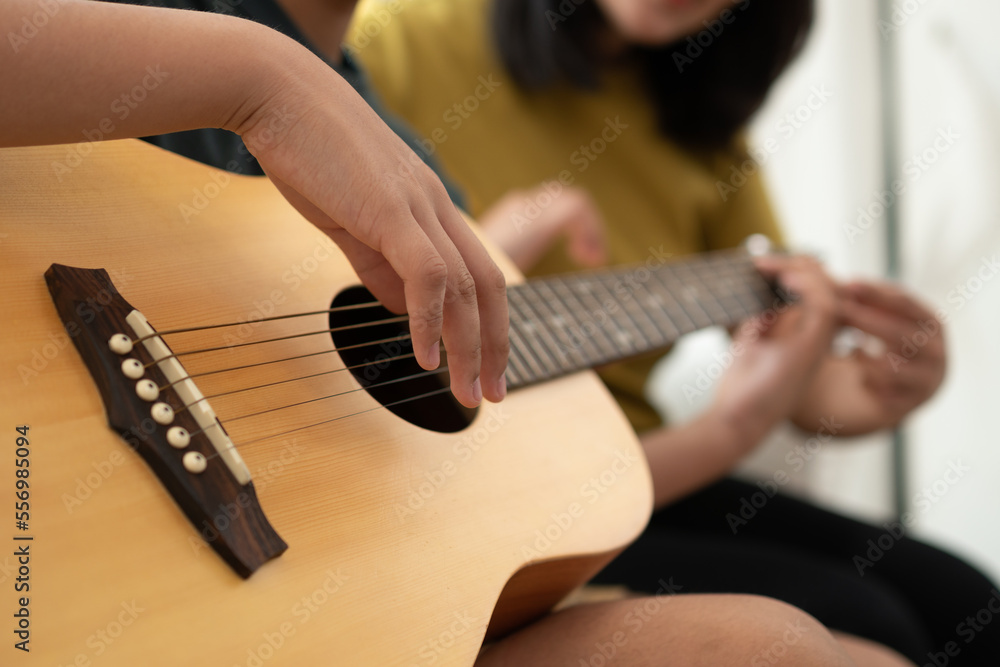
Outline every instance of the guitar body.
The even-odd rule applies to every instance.
[[[180,334],[167,340],[176,351],[225,346],[222,352],[183,358],[189,373],[333,350],[329,334],[240,347],[239,343],[328,328],[325,315],[261,322],[262,317],[325,310],[339,291],[358,282],[348,263],[324,235],[299,216],[265,179],[227,175],[135,140],[96,144],[72,167],[67,146],[0,150],[0,260],[5,310],[0,336],[0,492],[5,523],[0,531],[0,665],[240,665],[472,665],[487,632],[502,633],[542,613],[597,570],[642,530],[651,507],[651,482],[636,437],[595,375],[586,372],[513,392],[501,405],[483,404],[470,427],[452,434],[423,429],[389,413],[363,390],[246,419],[235,418],[358,388],[350,374],[335,372],[211,400],[251,473],[262,509],[289,549],[244,580],[213,551],[142,458],[109,428],[101,396],[58,316],[42,276],[51,264],[107,269],[121,294],[159,330],[240,321],[244,326]],[[198,379],[206,396],[344,367],[338,353],[332,353]],[[15,452],[19,426],[27,426],[30,456],[30,517],[27,531],[14,527]],[[22,596],[28,600],[29,653],[15,648]],[[27,588],[17,592],[18,548],[29,548]],[[309,429],[301,426],[354,414]]]

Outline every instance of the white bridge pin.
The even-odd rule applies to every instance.
[[[156,422],[162,425],[166,425],[172,422],[174,418],[174,411],[171,406],[164,402],[159,402],[154,404],[151,410],[151,415]]]
[[[199,452],[188,452],[183,457],[182,461],[185,468],[188,472],[195,474],[201,474],[207,467],[207,459]]]
[[[159,396],[159,389],[154,381],[147,379],[139,381],[136,385],[136,394],[142,399],[146,401],[153,401]]]
[[[130,379],[140,379],[144,374],[144,366],[138,359],[130,358],[123,361],[121,365],[121,370],[126,377]]]
[[[173,447],[179,449],[185,448],[190,442],[190,435],[188,431],[182,427],[178,426],[173,426],[167,432],[167,442]]]
[[[108,342],[109,348],[113,353],[121,355],[127,354],[133,350],[133,343],[127,334],[119,333],[111,337]]]

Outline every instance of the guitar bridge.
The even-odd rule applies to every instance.
[[[174,354],[141,313],[133,308],[118,292],[104,269],[82,269],[53,264],[44,275],[62,322],[88,368],[102,396],[109,424],[138,454],[142,456],[203,538],[241,577],[248,577],[267,561],[282,554],[288,545],[277,535],[261,509],[247,467],[214,412]],[[100,308],[94,308],[94,295],[100,295]]]

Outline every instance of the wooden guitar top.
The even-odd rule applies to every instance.
[[[327,309],[336,293],[359,281],[336,247],[286,203],[266,179],[225,174],[134,140],[104,143],[0,150],[0,251],[4,312],[0,336],[0,488],[6,522],[0,533],[0,664],[12,665],[387,666],[472,664],[493,617],[493,632],[502,632],[543,613],[642,531],[651,507],[651,480],[636,437],[596,375],[586,372],[514,391],[501,405],[483,404],[469,428],[451,434],[416,427],[380,406],[350,378],[328,334],[239,347],[234,344],[324,329],[325,315],[262,322],[262,318]],[[107,270],[119,291],[159,330],[228,322],[241,326],[179,334],[169,340],[175,351],[224,346],[221,352],[183,358],[190,374],[302,355],[300,359],[198,378],[203,394],[217,395],[298,375],[315,377],[212,399],[213,406],[251,472],[261,508],[289,549],[244,580],[204,542],[212,533],[193,526],[148,466],[109,428],[100,394],[57,315],[43,276],[53,263]],[[18,426],[26,426],[29,511],[26,529],[18,529],[14,515]],[[28,653],[16,647],[19,610],[27,610]],[[28,561],[24,591],[17,590],[19,558]],[[88,306],[100,315],[101,293]]]

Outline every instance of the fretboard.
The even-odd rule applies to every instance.
[[[508,384],[512,389],[668,347],[683,335],[709,326],[731,326],[784,300],[758,272],[745,250],[730,250],[702,254],[667,262],[655,259],[641,265],[534,279],[508,288],[511,346],[507,374]]]

